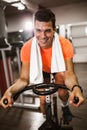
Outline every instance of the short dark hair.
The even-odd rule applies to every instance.
[[[51,21],[52,23],[53,28],[55,28],[55,14],[49,9],[39,9],[35,14],[35,22],[36,20],[40,21],[47,22]]]

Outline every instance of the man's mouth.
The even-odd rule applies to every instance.
[[[39,43],[43,44],[47,43],[48,39],[44,39],[39,41],[41,42]]]

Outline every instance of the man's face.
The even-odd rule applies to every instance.
[[[53,29],[52,24],[52,22],[51,21],[47,22],[41,22],[37,20],[35,22],[35,35],[37,39],[38,43],[40,46],[40,47],[44,48],[48,48],[52,46],[53,37],[55,32],[55,29]]]

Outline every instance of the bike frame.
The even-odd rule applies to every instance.
[[[55,129],[56,130],[60,130],[60,126],[61,127],[58,120],[58,116],[56,112],[57,112],[57,95],[56,97],[53,93],[52,95],[46,95],[46,102],[45,106],[46,116],[46,121],[40,126],[38,130],[47,130],[47,129],[51,130]]]

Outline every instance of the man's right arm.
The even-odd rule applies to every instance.
[[[8,88],[1,99],[0,104],[2,106],[5,108],[12,106],[13,102],[12,95],[16,93],[26,87],[29,83],[29,63],[22,63],[22,66],[20,76],[18,79],[19,80],[16,80],[14,84]],[[6,105],[3,104],[3,101],[6,97],[8,100],[8,104]]]

